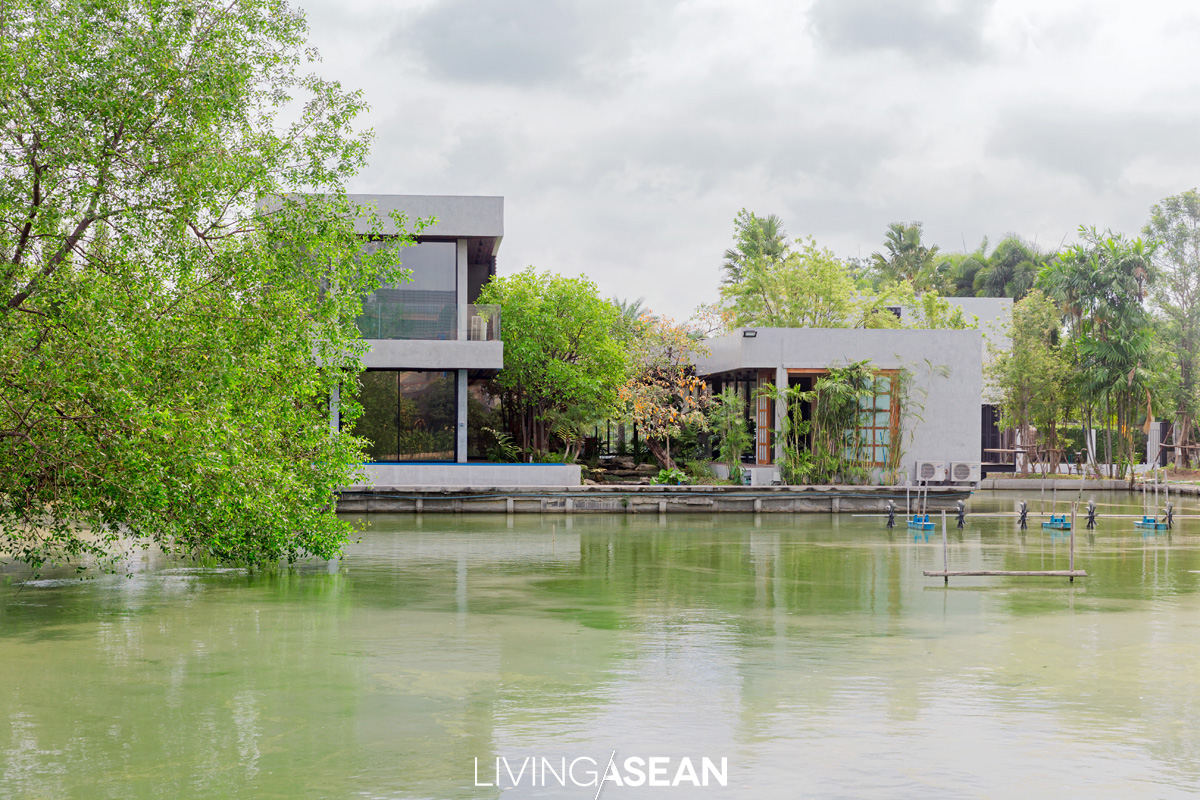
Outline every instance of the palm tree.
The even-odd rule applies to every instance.
[[[918,292],[940,288],[940,284],[944,283],[949,266],[945,261],[935,262],[938,246],[926,247],[921,240],[923,223],[918,221],[910,223],[894,222],[888,225],[884,246],[886,253],[876,252],[872,255],[873,264],[880,275],[886,280],[911,282]]]
[[[773,261],[782,259],[787,254],[789,247],[781,218],[773,213],[762,218],[742,208],[735,220],[735,235],[736,247],[727,249],[724,254],[723,273],[723,282],[727,284],[736,283],[742,280],[746,267],[758,258],[766,258]]]
[[[1004,238],[987,259],[987,265],[977,273],[973,285],[976,296],[993,297],[1012,297],[1015,301],[1023,298],[1034,285],[1040,270],[1047,264],[1047,256],[1033,245],[1025,242],[1013,233]]]
[[[1132,431],[1135,417],[1142,407],[1143,397],[1150,399],[1148,365],[1151,348],[1150,318],[1142,304],[1154,275],[1151,260],[1153,245],[1106,231],[1102,235],[1093,228],[1079,228],[1081,242],[1067,249],[1042,269],[1037,280],[1058,303],[1076,343],[1079,355],[1077,379],[1084,405],[1084,415],[1090,419],[1100,400],[1106,425],[1114,421],[1124,436],[1125,457],[1132,463]],[[1111,430],[1105,447],[1112,462]]]

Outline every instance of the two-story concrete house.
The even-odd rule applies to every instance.
[[[581,482],[578,465],[488,463],[468,424],[469,408],[487,401],[481,386],[503,367],[502,308],[475,304],[483,287],[496,273],[496,256],[503,237],[503,197],[467,196],[359,195],[349,198],[358,205],[373,205],[385,221],[384,235],[397,232],[387,214],[401,210],[410,220],[433,217],[437,222],[423,230],[415,245],[402,248],[401,263],[412,273],[409,281],[382,287],[367,298],[357,325],[370,346],[361,383],[362,417],[355,422],[354,432],[369,440],[367,480],[376,487],[429,487],[570,486]],[[399,247],[399,243],[383,238],[374,247]]]

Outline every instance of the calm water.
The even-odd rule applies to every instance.
[[[1064,579],[926,579],[920,572],[941,567],[941,531],[926,541],[902,529],[888,533],[879,518],[811,516],[534,517],[373,516],[342,562],[268,576],[194,568],[145,558],[128,577],[28,581],[10,567],[0,588],[0,798],[593,798],[595,787],[530,787],[528,771],[517,789],[474,786],[494,781],[495,758],[502,755],[518,774],[523,758],[592,758],[603,767],[610,757],[669,757],[669,779],[683,759],[727,759],[728,787],[604,787],[602,797],[875,798],[1053,797],[1124,798],[1192,796],[1200,787],[1200,519],[1180,519],[1171,535],[1144,536],[1127,520],[1104,519],[1096,534],[1078,533],[1076,563],[1091,575],[1071,585]],[[977,516],[949,534],[950,568],[1065,569],[1067,541],[1033,529],[1021,535],[1011,518]],[[975,512],[1012,510],[1014,497],[980,494],[970,504]],[[1193,499],[1179,513],[1200,513]]]

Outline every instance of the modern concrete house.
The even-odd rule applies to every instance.
[[[769,483],[776,478],[774,465],[782,455],[782,443],[775,441],[771,431],[780,427],[784,408],[764,398],[754,399],[755,390],[766,384],[808,387],[830,368],[868,359],[876,373],[876,395],[861,406],[871,462],[880,472],[896,437],[902,456],[900,468],[915,484],[918,462],[980,463],[983,336],[979,330],[904,330],[744,328],[709,341],[710,355],[697,361],[697,370],[716,393],[731,385],[749,401],[750,422],[755,434],[755,450],[751,472],[752,483]],[[906,398],[900,398],[899,382],[892,378],[902,369],[912,376]]]
[[[581,480],[578,465],[488,463],[472,427],[472,414],[484,409],[488,400],[481,386],[503,367],[502,308],[475,304],[484,286],[496,274],[496,256],[503,237],[503,197],[467,196],[359,195],[349,198],[358,205],[373,205],[385,221],[385,234],[397,232],[387,215],[394,211],[404,212],[410,220],[434,217],[437,223],[425,228],[414,245],[401,249],[401,263],[413,273],[410,281],[382,287],[365,299],[358,327],[371,347],[365,358],[367,371],[361,376],[363,415],[355,424],[355,433],[369,440],[368,482],[375,487],[443,487],[578,486]],[[372,246],[397,247],[398,243],[385,237]]]

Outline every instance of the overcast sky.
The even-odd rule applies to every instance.
[[[954,251],[1014,232],[1054,249],[1082,223],[1136,234],[1154,201],[1200,184],[1200,4],[1162,0],[828,0],[746,3],[658,0],[298,0],[308,14],[312,40],[325,59],[320,72],[366,93],[376,140],[370,165],[349,188],[357,192],[503,195],[506,220],[498,270],[505,275],[529,265],[593,279],[606,296],[645,297],[649,308],[680,318],[717,297],[719,267],[738,209],[779,214],[790,237],[809,235],[842,256],[866,256],[880,247],[888,222],[923,220],[929,242]]]

